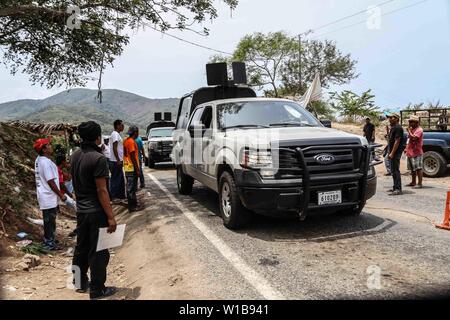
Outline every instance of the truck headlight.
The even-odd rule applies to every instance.
[[[273,163],[272,160],[272,155],[270,150],[263,150],[247,149],[247,148],[243,150],[241,160],[241,166],[245,168],[259,169],[262,168],[271,168]]]
[[[149,145],[150,149],[154,150],[157,149],[158,149],[158,142],[150,142]]]

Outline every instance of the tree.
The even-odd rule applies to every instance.
[[[315,77],[316,72],[320,72],[322,84],[326,89],[331,84],[344,84],[357,77],[355,70],[356,61],[352,60],[350,55],[343,55],[336,47],[335,43],[328,41],[308,40],[302,42],[301,46],[296,38],[291,37],[282,31],[267,34],[259,33],[244,36],[238,44],[231,58],[216,55],[211,58],[211,62],[236,61],[246,62],[249,76],[249,84],[260,89],[265,89],[265,96],[301,96]],[[299,52],[301,52],[302,76],[302,85],[300,89],[299,81]]]
[[[374,100],[375,96],[371,94],[371,89],[370,89],[360,95],[358,95],[348,90],[346,90],[340,93],[334,92],[330,94],[331,106],[343,116],[352,121],[357,122],[358,118],[363,117],[377,117],[378,109],[375,104]]]
[[[301,71],[302,77],[300,86],[300,69],[298,55],[298,49],[296,56],[292,56],[286,64],[282,74],[282,78],[283,92],[289,95],[301,95],[307,90],[308,86],[313,80],[316,73],[320,73],[322,87],[327,88],[331,85],[341,85],[347,83],[358,76],[355,72],[356,61],[351,59],[350,54],[345,55],[339,50],[334,42],[326,40],[325,41],[313,40],[307,40],[301,42]]]
[[[331,120],[335,118],[334,110],[333,109],[328,102],[322,101],[311,101],[307,107],[307,110],[314,114],[317,118]]]
[[[212,0],[155,1],[127,0],[106,0],[86,1],[82,0],[62,1],[0,1],[0,48],[4,49],[3,63],[10,68],[12,74],[19,72],[28,74],[32,82],[51,87],[64,84],[68,86],[84,85],[90,73],[101,70],[108,64],[112,65],[114,59],[122,53],[124,46],[128,44],[129,37],[126,33],[129,29],[136,30],[145,26],[162,31],[173,29],[197,31],[191,29],[192,25],[218,17]],[[222,0],[234,10],[239,0]],[[207,34],[208,30],[204,29],[200,33]]]

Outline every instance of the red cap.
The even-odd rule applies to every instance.
[[[50,144],[50,139],[46,138],[40,138],[42,139],[37,139],[34,144],[33,147],[36,151],[37,152],[39,153],[44,146]]]

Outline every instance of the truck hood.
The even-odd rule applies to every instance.
[[[330,140],[330,144],[332,139],[346,140],[353,139],[358,141],[359,140],[362,145],[367,145],[368,143],[364,137],[344,132],[339,130],[323,127],[289,127],[287,128],[253,129],[243,130],[230,130],[226,132],[225,136],[229,139],[245,140],[249,142],[248,145],[256,145],[260,146],[267,145],[268,142],[273,142],[277,141],[280,145],[289,143],[290,142],[303,142],[307,143],[316,141],[317,140]]]
[[[168,141],[173,141],[173,139],[170,135],[170,137],[157,137],[151,138],[147,141],[149,142],[153,142]]]

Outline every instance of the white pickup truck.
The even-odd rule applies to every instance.
[[[225,226],[231,229],[239,228],[245,225],[253,213],[277,216],[285,214],[295,214],[305,219],[307,213],[318,211],[330,211],[359,215],[367,200],[375,194],[377,181],[371,149],[365,138],[326,127],[299,104],[289,100],[250,97],[222,99],[203,98],[208,102],[195,105],[191,102],[200,100],[194,93],[182,98],[174,139],[173,159],[176,165],[178,189],[181,194],[191,194],[194,179],[218,193],[220,212]],[[244,96],[252,95],[243,89]],[[217,87],[210,91],[222,90]]]

